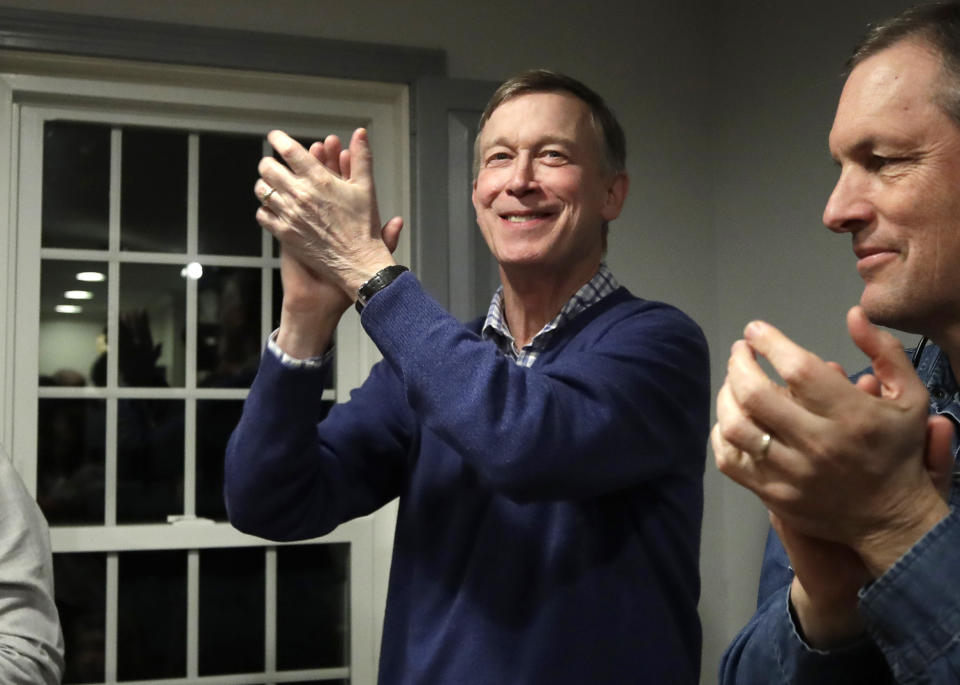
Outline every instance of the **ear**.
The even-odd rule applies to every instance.
[[[624,171],[616,174],[608,181],[605,201],[601,209],[601,215],[606,222],[612,221],[618,217],[621,211],[626,198],[629,187],[629,177]]]

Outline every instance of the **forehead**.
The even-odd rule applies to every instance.
[[[569,93],[538,92],[520,95],[505,101],[494,110],[486,122],[480,136],[481,147],[496,144],[523,144],[535,142],[545,138],[566,139],[574,143],[579,142],[592,135],[588,106],[581,100]]]
[[[830,148],[836,152],[841,152],[848,146],[861,144],[881,135],[908,135],[922,125],[936,119],[948,119],[935,100],[939,88],[942,71],[940,59],[930,48],[914,41],[902,41],[871,56],[855,67],[844,85],[830,137]]]

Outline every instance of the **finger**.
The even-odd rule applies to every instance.
[[[744,337],[752,348],[767,359],[787,385],[799,404],[814,414],[822,416],[827,414],[835,407],[848,399],[851,386],[849,382],[815,354],[796,344],[774,326],[762,321],[753,321],[748,324],[744,332]]]
[[[928,418],[924,459],[925,466],[927,471],[938,490],[945,499],[949,498],[954,462],[952,451],[953,426],[950,420],[943,416],[932,416]]]
[[[389,220],[384,226],[382,230],[382,239],[391,253],[395,252],[399,239],[399,237],[403,227],[404,221],[402,217],[397,216]]]
[[[749,456],[724,439],[721,434],[719,424],[715,424],[710,434],[710,442],[714,455],[715,463],[719,471],[742,485],[747,485],[746,480],[747,476],[745,469],[749,468]]]
[[[855,306],[849,310],[847,317],[848,330],[854,343],[870,358],[874,374],[881,385],[884,397],[896,398],[906,393],[916,394],[924,390],[900,342],[891,334],[878,328],[871,323],[860,306]]]
[[[323,146],[323,142],[318,141],[313,142],[308,150],[309,154],[316,158],[321,164],[326,164],[325,159],[325,150]]]
[[[838,362],[828,361],[824,363],[826,363],[828,367],[836,371],[846,378],[847,374],[844,369]]]
[[[290,170],[273,157],[263,157],[258,164],[258,172],[261,178],[267,185],[280,191],[285,191],[292,187],[294,182],[294,177]]]
[[[351,172],[350,179],[373,188],[372,157],[367,131],[363,128],[359,128],[354,131],[349,147]]]
[[[859,389],[867,393],[876,397],[880,397],[882,389],[879,381],[871,374],[865,374],[857,379],[855,386]]]
[[[350,161],[350,151],[345,149],[340,152],[340,166],[342,173],[342,177],[346,179],[350,179],[351,168]]]
[[[323,143],[325,154],[326,165],[328,169],[340,176],[345,177],[340,163],[342,148],[340,139],[335,134],[331,134],[324,138]]]
[[[281,156],[295,174],[304,175],[318,167],[318,161],[295,140],[280,130],[275,130],[268,133],[267,138],[271,145]]]

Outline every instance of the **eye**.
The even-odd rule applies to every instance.
[[[865,166],[869,170],[874,171],[878,171],[882,169],[893,161],[893,159],[874,154],[872,154],[867,158]]]
[[[497,151],[487,155],[485,161],[485,165],[490,166],[496,166],[508,161],[509,161],[511,157],[509,153],[505,151]]]
[[[562,151],[554,149],[546,149],[541,152],[540,157],[550,164],[557,164],[565,162],[567,160],[567,156]]]

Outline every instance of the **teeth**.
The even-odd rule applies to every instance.
[[[505,217],[506,220],[513,223],[519,223],[528,221],[532,219],[539,218],[546,215],[541,214],[531,215],[509,215]]]

